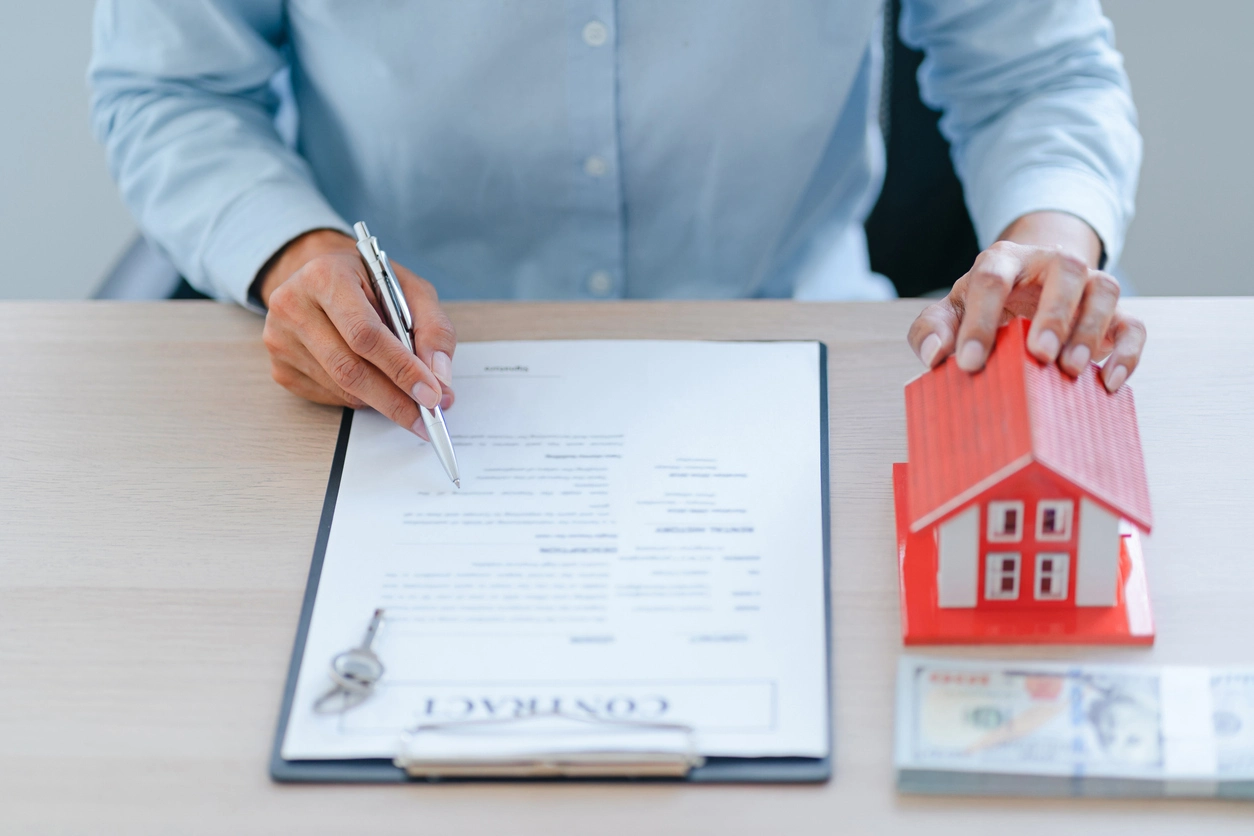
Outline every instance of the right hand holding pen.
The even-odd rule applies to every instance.
[[[352,239],[336,231],[321,230],[305,234],[288,245],[263,275],[258,294],[268,310],[263,337],[271,358],[273,379],[293,393],[318,403],[355,407],[369,405],[398,424],[427,440],[427,434],[417,405],[447,408],[452,404],[451,359],[457,342],[453,326],[440,307],[433,286],[394,262],[393,266],[413,316],[416,354],[409,353],[381,318],[365,267]]]

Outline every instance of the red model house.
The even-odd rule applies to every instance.
[[[1095,363],[1076,379],[1032,357],[1025,347],[1029,323],[1020,317],[1001,329],[985,369],[973,375],[958,369],[952,358],[905,386],[909,464],[896,464],[894,474],[902,592],[903,633],[906,643],[997,642],[1152,643],[1154,633],[1136,529],[1150,531],[1150,502],[1132,392],[1126,385],[1113,395],[1104,389]]]

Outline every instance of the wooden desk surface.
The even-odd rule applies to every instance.
[[[836,777],[823,786],[550,785],[278,786],[267,778],[267,761],[338,424],[338,411],[301,402],[270,382],[259,317],[215,303],[0,303],[0,749],[0,830],[13,833],[427,833],[431,834],[676,833],[1016,833],[1254,833],[1254,804],[1194,801],[998,800],[898,796],[890,760],[894,665],[900,650],[889,465],[905,456],[902,384],[921,369],[902,338],[920,302],[865,305],[800,305],[782,302],[450,305],[461,339],[573,337],[820,338],[830,347]],[[1157,522],[1147,553],[1159,638],[1153,650],[1012,648],[939,651],[977,656],[1176,663],[1254,663],[1254,512],[1254,300],[1131,300],[1152,335],[1142,368],[1134,378]]]

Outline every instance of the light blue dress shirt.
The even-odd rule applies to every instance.
[[[869,270],[861,225],[883,181],[883,144],[879,129],[882,0],[99,0],[90,77],[93,125],[126,201],[143,229],[199,290],[243,304],[256,273],[281,246],[304,231],[366,220],[393,258],[434,283],[442,298],[886,298],[893,289]],[[1096,229],[1111,260],[1117,259],[1132,212],[1141,148],[1128,82],[1097,0],[905,0],[902,39],[927,51],[920,78],[924,100],[945,111],[941,127],[949,140],[982,246],[1025,212],[1050,209],[1074,213]],[[298,120],[286,141],[276,126],[275,77],[288,69]]]

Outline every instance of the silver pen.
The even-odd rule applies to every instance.
[[[412,315],[385,252],[380,249],[376,238],[371,236],[364,222],[354,224],[358,250],[370,274],[375,293],[385,313],[386,323],[411,353],[415,350]],[[446,473],[456,486],[460,489],[460,479],[454,448],[439,404],[433,410],[419,404],[420,413],[434,449]]]

